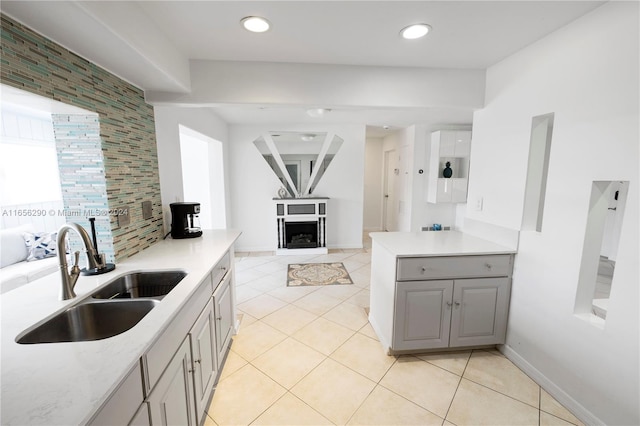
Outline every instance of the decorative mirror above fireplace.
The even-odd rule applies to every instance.
[[[321,132],[282,132],[272,131],[262,135],[253,142],[256,147],[282,184],[286,191],[288,197],[297,198],[304,197],[312,194],[329,165],[343,143],[343,139],[333,133]]]

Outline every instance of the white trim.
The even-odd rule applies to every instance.
[[[508,345],[499,345],[498,350],[502,353],[514,364],[532,379],[561,404],[580,420],[588,425],[603,425],[606,423],[598,418],[586,408],[574,399],[558,386],[550,379],[532,365]]]

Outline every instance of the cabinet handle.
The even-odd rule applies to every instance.
[[[218,316],[220,317],[216,317],[216,320],[221,321],[222,320],[222,316]]]
[[[451,308],[452,307],[452,303],[448,301],[446,302],[447,306],[447,307]]]
[[[201,363],[201,360],[199,359],[193,361],[196,363]]]
[[[485,263],[485,268],[486,266],[487,270],[491,271],[492,269],[492,265],[488,263]]]
[[[424,274],[427,270],[428,268],[423,266],[422,268],[421,266],[421,272]]]
[[[226,271],[226,267],[221,267],[219,268],[223,271]]]
[[[456,301],[455,300],[454,304],[457,308],[458,307],[460,306],[460,302]]]
[[[195,372],[195,369],[188,369],[188,373],[192,373]]]

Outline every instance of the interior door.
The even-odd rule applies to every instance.
[[[386,231],[393,231],[397,230],[397,204],[395,192],[396,181],[397,181],[399,170],[397,166],[396,150],[384,151],[384,182],[383,189],[384,193],[383,204],[383,229]]]

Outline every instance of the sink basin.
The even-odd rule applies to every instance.
[[[103,339],[117,335],[130,329],[138,323],[159,301],[151,299],[106,301],[80,304],[72,307],[62,312],[30,331],[23,333],[16,338],[16,343],[25,344],[88,341]]]
[[[153,272],[136,272],[121,276],[108,284],[103,288],[93,293],[92,297],[98,299],[123,299],[146,298],[154,298],[159,300],[171,291],[187,274],[182,271],[155,271]]]

